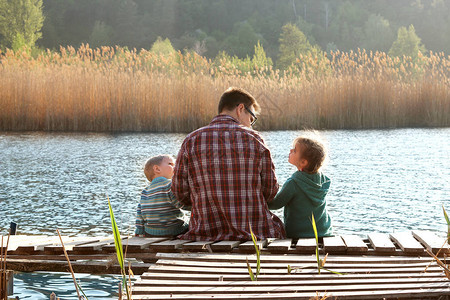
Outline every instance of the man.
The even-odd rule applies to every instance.
[[[218,108],[219,115],[213,118],[210,124],[195,131],[188,135],[182,145],[176,161],[172,186],[172,190],[176,197],[182,204],[192,206],[189,231],[180,237],[184,239],[195,240],[251,240],[251,230],[260,239],[272,237],[277,238],[285,238],[285,233],[282,221],[270,212],[267,205],[275,196],[279,187],[275,176],[273,164],[270,153],[259,134],[250,128],[257,119],[255,115],[259,110],[259,106],[255,99],[246,91],[236,88],[228,88],[221,97]]]

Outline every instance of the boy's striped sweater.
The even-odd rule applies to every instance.
[[[183,212],[179,209],[182,208],[182,204],[177,201],[171,190],[171,180],[164,177],[157,177],[152,180],[151,184],[144,189],[141,194],[140,202],[137,209],[136,228],[135,235],[141,235],[145,233],[152,235],[161,236],[172,235],[174,236],[182,233],[187,230],[188,226],[181,218],[183,217]]]

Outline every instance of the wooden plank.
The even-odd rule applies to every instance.
[[[346,276],[343,276],[330,279],[322,279],[318,278],[314,280],[305,277],[304,279],[296,280],[291,279],[282,281],[278,280],[254,281],[220,281],[216,280],[212,281],[206,281],[192,280],[192,278],[185,277],[185,279],[173,280],[140,279],[139,279],[134,282],[134,286],[138,286],[142,287],[149,286],[182,287],[192,287],[196,286],[201,287],[208,287],[215,286],[219,287],[230,286],[258,286],[262,287],[269,286],[294,286],[298,285],[319,286],[354,285],[359,284],[363,285],[380,284],[402,284],[406,283],[410,284],[433,283],[437,283],[448,282],[448,279],[441,276],[439,277],[428,278],[424,277],[406,278],[370,278],[370,281],[366,278],[361,278],[347,279]]]
[[[394,233],[390,234],[390,237],[404,252],[409,253],[422,254],[424,253],[424,249],[422,245],[416,240],[414,238],[410,232],[402,232],[400,233]]]
[[[166,241],[169,239],[165,237],[134,237],[134,236],[127,239],[122,242],[123,251],[127,250],[127,253],[136,252],[140,252],[145,249],[149,247],[150,245],[159,242]],[[114,243],[113,244],[107,245],[102,247],[103,250],[111,253],[116,251]]]
[[[61,254],[56,254],[49,251],[46,255],[44,251],[43,254],[8,254],[8,259],[17,259],[40,260],[57,260],[66,261],[65,255]],[[86,252],[70,253],[69,251],[69,260],[109,260],[115,257],[113,253],[94,253]],[[157,262],[156,254],[152,252],[148,252],[146,253],[127,253],[126,256],[127,259],[131,258],[135,258],[137,260],[141,260],[145,262]]]
[[[190,242],[191,241],[185,240],[181,240],[175,239],[177,240],[170,240],[149,244],[149,249],[155,252],[175,251],[181,248],[183,244]]]
[[[233,253],[232,254],[212,253],[156,253],[157,258],[162,258],[176,260],[194,260],[217,261],[246,261],[247,258],[250,261],[255,261],[255,255],[249,255]],[[430,262],[430,257],[426,256],[422,257],[382,256],[360,256],[338,255],[334,255],[327,258],[327,262],[345,263],[352,262],[358,262],[363,263],[367,262],[372,263],[391,263],[395,262],[400,264],[403,263],[426,262]],[[315,255],[282,255],[269,254],[265,255],[261,255],[261,262],[286,262],[288,263],[293,261],[309,263],[310,262],[316,262],[316,258]]]
[[[44,247],[48,245],[52,245],[60,241],[59,236],[30,236],[30,240],[28,244],[18,246],[16,250],[14,251],[17,253],[23,253],[30,254],[36,252],[34,251],[39,251],[43,250]],[[64,235],[63,239],[67,239],[66,235],[65,237]]]
[[[344,275],[346,279],[361,279],[365,280],[380,279],[411,278],[442,278],[442,272],[424,273],[419,272],[417,273],[401,273],[397,274],[391,273],[385,273],[375,274],[371,273],[353,274],[352,273]],[[289,275],[282,276],[274,274],[260,274],[258,277],[258,282],[269,281],[279,281],[279,282],[299,279],[318,280],[332,280],[338,278],[342,278],[343,276],[330,273],[321,272],[321,274],[299,273],[292,273]],[[198,281],[243,281],[248,282],[249,278],[249,274],[219,274],[197,273],[194,278]],[[153,272],[149,272],[149,270],[141,275],[141,279],[149,280],[153,279],[158,280],[185,280],[187,275],[186,273]]]
[[[374,249],[375,250],[373,251],[386,253],[387,252],[395,252],[395,246],[389,238],[388,235],[379,233],[372,233],[368,235],[368,238]]]
[[[364,253],[368,251],[368,247],[361,238],[355,235],[342,235],[341,237],[345,244],[347,248],[347,252],[350,253]]]
[[[207,287],[197,286],[192,286],[188,287],[184,286],[172,286],[169,293],[166,287],[158,287],[152,286],[151,288],[139,286],[133,287],[133,295],[144,294],[214,294],[234,294],[257,293],[274,293],[299,292],[314,292],[318,291],[323,292],[325,291],[330,292],[340,291],[338,292],[357,291],[366,291],[383,290],[389,296],[389,291],[406,289],[415,290],[422,290],[427,289],[431,290],[436,289],[442,289],[446,288],[450,295],[450,289],[448,281],[439,281],[441,282],[423,283],[399,283],[391,284],[387,283],[383,284],[360,284],[338,285],[309,286],[307,285],[281,286],[256,286],[252,285],[244,286],[212,286]]]
[[[66,251],[70,251],[74,249],[72,248],[78,245],[83,245],[85,244],[99,241],[99,237],[81,237],[79,238],[73,238],[70,242],[66,241],[63,239],[64,246],[66,250]],[[63,253],[63,248],[60,242],[52,245],[47,245],[43,247],[44,252],[59,253]]]
[[[296,248],[295,246],[297,252],[306,253],[315,253],[316,245],[316,240],[313,238],[307,238],[305,239],[299,239],[296,244]]]
[[[211,245],[214,242],[212,241],[192,241],[194,242],[189,242],[182,245],[182,249],[188,251],[207,252],[212,252]]]
[[[327,269],[339,268],[356,269],[361,268],[368,269],[366,268],[378,269],[395,268],[399,267],[404,268],[411,268],[422,267],[424,271],[430,263],[429,261],[425,262],[418,262],[406,264],[400,264],[392,263],[382,264],[356,263],[350,262],[346,264],[329,262],[327,260],[326,265]],[[246,268],[247,264],[246,261],[234,262],[215,262],[213,263],[208,261],[176,260],[172,260],[158,259],[157,265],[186,266],[195,267],[234,268]],[[279,269],[286,270],[288,263],[293,268],[304,269],[302,268],[317,269],[317,263],[309,262],[311,263],[300,263],[296,261],[292,261],[287,263],[264,263],[260,265],[266,269]],[[255,263],[253,260],[251,264]]]
[[[239,246],[239,250],[245,252],[250,252],[254,253],[256,251],[255,248],[253,241],[247,241],[245,242],[240,244]],[[258,249],[262,250],[260,249],[267,247],[268,241],[266,240],[259,240],[256,242]]]
[[[248,271],[246,267],[226,268],[216,267],[213,265],[206,267],[199,267],[164,265],[159,265],[157,264],[150,267],[149,272],[163,272],[165,273],[169,272],[188,273],[192,274],[197,273],[220,274],[248,274]],[[387,268],[355,268],[337,267],[330,269],[336,272],[348,274],[350,273],[361,274],[370,272],[379,274],[396,272],[397,274],[402,273],[412,274],[411,273],[423,272],[425,268],[424,266],[412,267],[400,267],[395,268],[391,267]],[[263,263],[260,270],[264,274],[273,274],[288,275],[287,266],[282,269],[275,269],[265,268]],[[318,274],[316,266],[311,265],[310,267],[296,271],[303,274]],[[442,273],[442,269],[437,266],[433,265],[427,269],[427,272],[435,272]],[[322,273],[325,273],[329,271],[323,270]]]
[[[268,250],[275,253],[279,253],[279,252],[283,253],[287,253],[288,251],[291,247],[292,243],[292,239],[276,239],[272,241],[267,245]]]
[[[440,297],[444,295],[449,295],[449,287],[443,287],[441,288],[433,288],[421,290],[415,289],[406,289],[400,290],[396,289],[387,291],[386,290],[366,291],[343,291],[329,292],[325,291],[319,292],[304,292],[301,290],[289,293],[260,293],[230,294],[226,293],[220,294],[215,293],[209,294],[172,294],[170,293],[158,295],[137,295],[133,294],[132,298],[133,300],[142,299],[142,300],[151,299],[155,300],[160,299],[170,299],[174,300],[189,299],[211,299],[218,300],[241,299],[262,299],[266,300],[289,299],[305,299],[303,300],[328,298],[335,299],[372,299],[395,298],[411,299],[412,298],[421,298]]]
[[[13,281],[14,281],[13,277],[14,273],[13,270],[1,270],[0,275],[0,282],[3,288],[4,289],[0,289],[0,299],[8,299],[10,298],[6,296],[12,296],[13,294]]]
[[[97,251],[97,252],[102,250],[102,247],[112,244],[114,244],[114,239],[109,237],[102,237],[104,238],[100,238],[100,240],[90,243],[79,245],[74,246],[72,250],[74,252],[93,252]]]
[[[450,250],[446,241],[446,238],[441,238],[437,236],[434,232],[429,231],[413,230],[412,233],[413,237],[414,237],[420,242],[430,251],[434,253],[440,252],[441,253],[450,253]]]
[[[15,251],[16,251],[19,246],[24,245],[28,245],[32,244],[31,240],[31,236],[25,235],[15,235],[9,237],[9,243],[7,240],[9,236],[3,236],[3,245],[0,249],[4,251],[6,248],[7,241],[8,242],[8,252]]]
[[[237,248],[240,244],[240,242],[238,241],[221,241],[211,244],[211,248],[213,252],[230,252],[235,248]]]
[[[68,272],[68,266],[67,261],[58,261],[50,260],[52,261],[38,260],[16,259],[8,259],[8,269],[23,272],[43,271],[60,272]],[[117,264],[109,264],[102,261],[75,261],[71,263],[74,272],[80,273],[103,274],[120,274],[120,266]],[[147,271],[151,264],[140,263],[136,263],[131,265],[131,268],[134,274],[141,274]]]
[[[323,240],[324,247],[324,251],[328,253],[342,253],[346,251],[346,246],[344,242],[340,236],[334,236],[332,237],[324,237]]]

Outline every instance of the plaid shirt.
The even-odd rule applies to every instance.
[[[283,224],[279,218],[270,212],[267,203],[273,199],[279,188],[276,178],[270,152],[257,132],[240,125],[238,121],[229,115],[217,115],[208,126],[198,129],[187,136],[182,145],[176,162],[172,184],[172,190],[178,200],[184,205],[192,205],[189,231],[180,238],[191,240],[251,240],[250,227],[255,235],[260,239],[272,237],[277,238],[285,238],[285,233]]]

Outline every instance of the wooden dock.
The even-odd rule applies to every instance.
[[[287,298],[304,299],[328,297],[341,299],[424,298],[440,298],[450,295],[450,282],[443,270],[427,253],[425,249],[439,254],[441,258],[449,254],[449,247],[442,248],[446,239],[426,230],[390,234],[369,234],[366,239],[355,235],[346,235],[324,238],[320,245],[321,259],[328,252],[325,268],[343,274],[339,275],[325,270],[318,274],[314,239],[301,239],[297,241],[271,239],[257,242],[261,252],[261,272],[257,281],[250,281],[246,262],[247,258],[255,272],[256,260],[253,242],[222,241],[218,242],[197,242],[159,238],[142,238],[136,237],[124,238],[122,242],[135,274],[141,274],[141,278],[134,283],[132,299],[283,299]],[[67,264],[58,238],[45,236],[20,236],[11,236],[8,248],[8,269],[23,271],[67,271]],[[115,260],[114,240],[108,237],[62,237],[75,272],[100,273],[119,273],[119,268]]]

